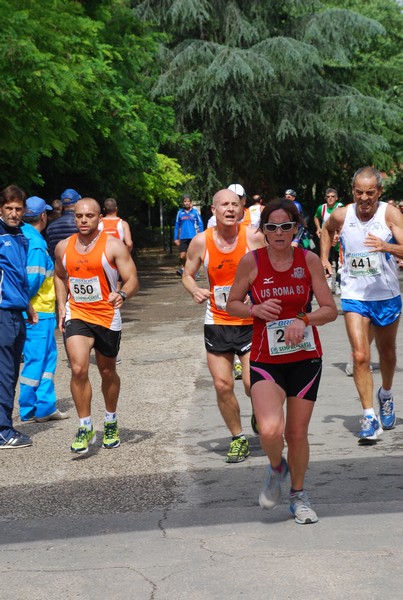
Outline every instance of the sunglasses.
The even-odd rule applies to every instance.
[[[284,232],[291,231],[296,224],[296,222],[286,222],[278,224],[272,223],[265,223],[264,225],[264,229],[268,232],[274,233],[275,231],[276,233],[279,228]]]

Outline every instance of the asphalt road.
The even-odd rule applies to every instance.
[[[69,370],[59,335],[60,356],[56,382],[60,409],[70,411],[71,419],[59,422],[20,425],[35,440],[32,448],[3,451],[0,456],[0,600],[89,599],[105,597],[115,600],[202,600],[245,598],[283,600],[400,599],[403,570],[403,426],[402,327],[398,335],[398,366],[394,387],[398,419],[395,429],[383,434],[375,446],[358,447],[356,435],[361,411],[353,381],[343,373],[349,350],[342,316],[320,330],[324,353],[324,372],[310,433],[311,461],[306,484],[320,523],[306,526],[296,525],[289,513],[285,490],[283,504],[271,512],[262,512],[256,504],[267,462],[250,427],[250,401],[243,395],[241,382],[236,382],[245,429],[250,438],[252,456],[241,465],[228,465],[223,461],[230,440],[216,408],[215,396],[206,364],[202,328],[204,308],[197,306],[181,287],[172,259],[158,263],[155,257],[139,261],[141,292],[124,307],[124,329],[119,370],[122,381],[119,416],[122,445],[118,450],[101,449],[101,434],[94,449],[85,457],[74,457],[69,449],[78,425],[69,389]],[[91,366],[94,424],[101,430],[104,412],[99,377],[95,364]],[[378,356],[373,352],[375,386],[379,385]]]

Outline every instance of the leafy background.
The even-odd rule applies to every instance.
[[[356,168],[370,163],[385,172],[386,196],[403,199],[401,127],[402,109],[402,9],[396,0],[346,0],[321,2],[314,0],[153,0],[139,1],[111,0],[79,2],[67,0],[0,0],[2,35],[0,41],[0,153],[2,186],[15,181],[30,194],[38,194],[50,200],[68,186],[101,200],[109,195],[117,197],[123,215],[144,226],[159,220],[162,209],[170,219],[185,191],[200,203],[208,205],[215,191],[234,182],[242,183],[250,196],[259,191],[268,199],[292,186],[310,214],[323,199],[325,187],[336,187],[341,198],[348,200],[351,177]]]

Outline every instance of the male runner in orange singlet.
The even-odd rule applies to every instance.
[[[121,333],[121,322],[120,309],[124,301],[137,293],[139,288],[136,268],[127,248],[119,239],[97,230],[100,219],[100,207],[97,201],[91,198],[83,198],[76,203],[74,211],[78,232],[56,245],[55,283],[59,312],[59,327],[66,337],[66,348],[71,367],[71,390],[79,418],[79,429],[71,447],[72,451],[80,455],[88,452],[88,447],[96,441],[96,434],[92,424],[91,415],[92,388],[89,379],[89,368],[90,352],[94,347],[97,365],[102,379],[102,390],[106,409],[103,442],[103,448],[117,448],[120,444],[116,412],[121,380],[116,371],[116,358],[119,348]],[[117,290],[118,274],[123,282],[122,288]]]
[[[216,225],[196,235],[189,246],[186,264],[182,280],[185,288],[192,296],[196,303],[201,304],[207,301],[207,306],[204,329],[208,366],[214,382],[219,410],[232,436],[232,440],[226,458],[227,463],[236,463],[244,461],[250,454],[248,442],[242,430],[239,404],[234,392],[233,366],[235,354],[239,356],[242,363],[242,376],[246,395],[250,396],[249,357],[252,337],[252,318],[242,319],[228,315],[226,311],[226,303],[239,261],[249,251],[265,245],[263,234],[239,222],[243,212],[241,200],[235,192],[229,189],[223,189],[216,193],[213,200],[212,211],[216,219]],[[203,263],[208,281],[208,288],[199,288],[194,277]]]
[[[103,208],[104,210],[104,215],[99,224],[98,229],[116,237],[125,243],[130,253],[133,251],[133,243],[129,224],[117,215],[118,210],[117,201],[113,198],[107,198],[104,202]]]

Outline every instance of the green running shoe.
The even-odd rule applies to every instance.
[[[78,431],[71,447],[71,451],[78,454],[84,454],[88,452],[89,445],[93,445],[96,440],[96,432],[94,428],[80,427]]]
[[[105,422],[104,425],[103,448],[111,449],[112,448],[116,448],[120,446],[120,440],[118,428],[117,421],[111,422]]]
[[[235,361],[233,367],[233,375],[235,380],[242,380],[242,365],[240,361]]]
[[[227,452],[226,461],[228,463],[236,463],[243,462],[250,454],[249,445],[247,440],[243,438],[236,438],[231,441],[228,453]]]

